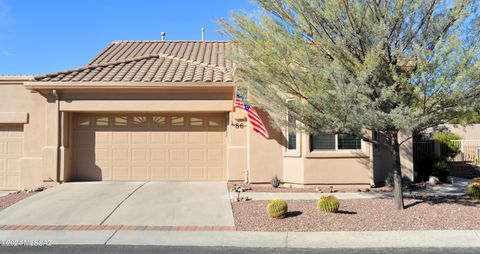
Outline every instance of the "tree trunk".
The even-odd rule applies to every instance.
[[[393,175],[394,187],[394,201],[397,209],[402,210],[404,209],[404,205],[402,185],[402,176],[401,169],[400,152],[398,138],[398,131],[392,131],[388,136],[390,149],[392,156]]]

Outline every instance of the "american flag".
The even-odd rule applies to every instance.
[[[243,96],[237,93],[235,104],[235,107],[243,109],[247,111],[247,117],[249,118],[250,122],[252,125],[253,130],[262,136],[269,139],[269,135],[267,130],[260,117],[254,108],[254,107],[247,103],[243,103]]]
[[[244,109],[246,108],[244,108],[245,106],[245,105],[243,101],[243,96],[238,93],[237,92],[235,103],[235,107],[237,108]]]

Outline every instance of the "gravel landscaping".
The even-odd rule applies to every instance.
[[[29,192],[22,192],[18,193],[15,193],[9,194],[5,196],[0,197],[0,211],[1,211],[10,206],[21,200],[22,200],[35,194],[35,192],[27,193]]]
[[[279,192],[283,193],[288,192],[297,193],[301,192],[314,193],[316,192],[321,193],[330,193],[330,186],[316,187],[286,187],[282,186],[282,187],[275,188],[269,185],[246,184],[240,183],[242,184],[234,183],[228,183],[229,190],[235,187],[241,187],[245,188],[249,192]],[[386,187],[371,188],[365,187],[356,187],[358,188],[350,187],[333,187],[334,192],[338,192],[342,193],[347,192],[389,192],[393,189]]]
[[[340,212],[335,214],[321,213],[316,208],[316,200],[307,201],[295,200],[287,201],[289,209],[288,217],[284,219],[271,219],[266,214],[266,207],[269,201],[257,201],[233,202],[232,204],[237,230],[248,231],[364,231],[409,230],[439,230],[480,229],[480,202],[471,200],[465,197],[434,197],[421,199],[405,199],[406,209],[402,211],[397,211],[391,199],[345,200],[341,200]]]

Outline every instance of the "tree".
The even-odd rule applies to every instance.
[[[236,82],[249,91],[251,99],[271,115],[270,122],[279,129],[288,125],[283,113],[287,109],[301,124],[302,129],[310,133],[339,133],[355,135],[371,142],[369,132],[375,131],[384,135],[387,141],[383,144],[392,154],[395,202],[398,209],[404,209],[401,179],[400,145],[415,133],[471,113],[480,96],[479,81],[479,31],[480,25],[478,3],[474,0],[431,0],[427,1],[389,0],[340,0],[336,1],[318,0],[255,0],[260,9],[256,14],[233,12],[229,19],[221,19],[222,31],[233,43],[231,55],[236,67]],[[405,133],[408,137],[399,141],[399,133]],[[287,103],[287,98],[294,98],[293,102]]]

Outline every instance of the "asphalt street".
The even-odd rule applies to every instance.
[[[463,253],[467,254],[472,253],[478,253],[478,249],[472,248],[407,248],[357,249],[298,249],[276,248],[244,248],[222,247],[194,247],[184,246],[180,247],[160,246],[116,246],[94,245],[74,245],[70,246],[65,245],[61,246],[25,247],[0,247],[0,253],[18,254],[29,253],[61,254],[66,253],[78,254],[101,253],[143,253],[147,254],[152,253],[191,254],[189,253],[202,254],[215,254],[219,253],[240,254],[252,253],[265,254],[273,253],[280,254],[308,254],[312,253],[339,254],[358,254],[362,253],[375,254],[381,254],[385,253],[392,254],[409,254],[413,253],[418,254],[450,254]]]

